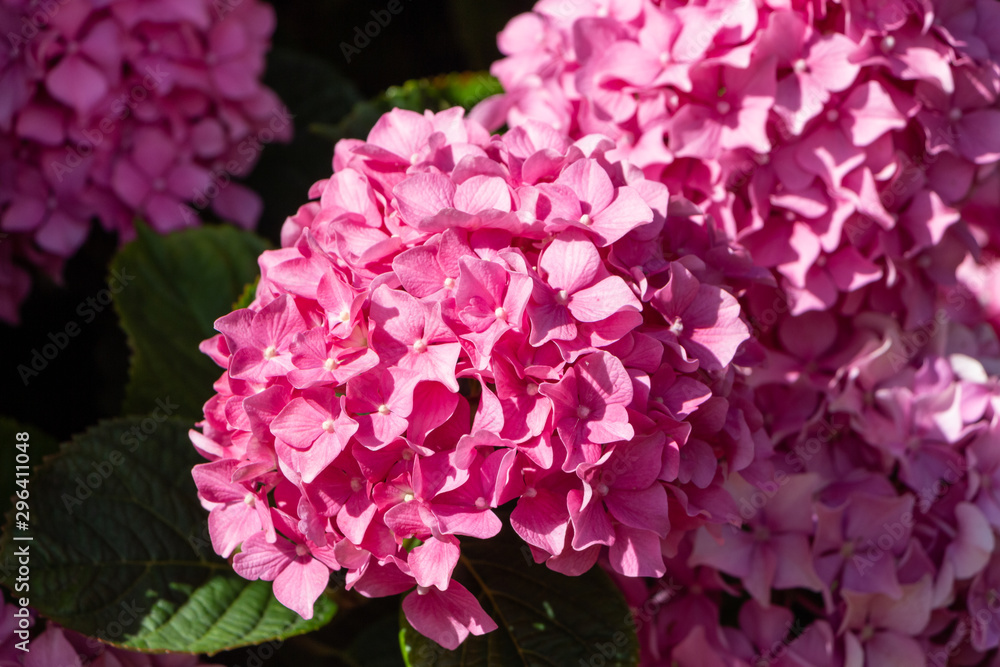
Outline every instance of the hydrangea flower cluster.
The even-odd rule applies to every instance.
[[[42,632],[32,631],[25,652],[23,644],[26,640],[14,631],[21,630],[20,619],[14,615],[20,608],[0,598],[0,667],[212,667],[221,667],[201,662],[197,656],[180,654],[158,655],[145,654],[112,647],[63,628],[52,622],[48,622]],[[30,621],[33,628],[35,618],[33,613]]]
[[[999,121],[996,30],[1000,6],[990,2],[602,2],[565,3],[541,0],[532,13],[515,18],[499,38],[506,57],[492,68],[508,91],[472,112],[490,128],[543,117],[573,138],[600,131],[618,142],[608,159],[627,158],[708,213],[722,233],[776,279],[752,283],[740,299],[754,335],[740,359],[768,436],[749,465],[729,475],[724,486],[733,502],[730,528],[706,524],[684,535],[666,561],[668,576],[649,584],[618,578],[634,606],[647,665],[993,665],[1000,636],[996,507],[992,479],[997,447],[1000,306],[996,298]]]
[[[514,18],[500,35],[499,47],[508,56],[491,67],[508,92],[483,103],[472,115],[489,127],[543,119],[573,138],[598,131],[619,142],[614,157],[626,157],[654,179],[697,204],[779,279],[793,314],[829,309],[840,300],[904,317],[909,327],[926,323],[933,316],[934,290],[955,284],[954,270],[975,246],[973,234],[996,239],[1000,146],[998,3],[972,0],[875,0],[779,2],[760,0],[663,2],[656,0],[540,0],[532,12]]]
[[[502,529],[495,508],[513,501],[510,523],[538,561],[559,572],[580,575],[605,552],[611,569],[627,577],[660,577],[666,572],[662,554],[673,552],[682,537],[708,521],[723,525],[734,502],[723,487],[729,474],[749,466],[766,440],[761,419],[734,358],[750,334],[735,295],[760,278],[746,256],[718,236],[698,210],[628,164],[608,158],[614,142],[595,134],[570,142],[549,126],[531,121],[496,137],[455,109],[435,114],[394,110],[381,118],[366,141],[344,140],[336,145],[333,176],[314,185],[310,202],[286,221],[281,247],[260,257],[261,277],[253,304],[216,321],[219,334],[201,346],[224,370],[192,443],[210,461],[193,470],[216,551],[233,558],[234,569],[246,578],[272,580],[278,600],[307,618],[334,570],[344,570],[346,586],[370,597],[415,590],[402,603],[411,625],[449,649],[496,626],[469,591],[451,578],[460,556],[459,536],[488,539]]]
[[[123,242],[133,237],[133,219],[140,218],[163,233],[196,223],[201,211],[211,208],[219,217],[249,227],[256,223],[262,208],[258,195],[232,179],[245,176],[254,165],[265,142],[290,139],[293,124],[275,94],[260,82],[274,21],[273,8],[259,1],[162,3],[155,0],[64,0],[45,4],[26,0],[0,0],[0,29],[5,36],[0,55],[0,228],[12,250],[0,251],[0,280],[12,282],[0,305],[0,318],[15,323],[17,306],[28,290],[29,277],[24,265],[35,265],[58,278],[62,263],[83,245],[95,217],[104,229],[117,233]]]
[[[362,140],[337,144],[333,177],[314,185],[311,201],[285,223],[281,248],[261,257],[262,279],[252,306],[222,318],[203,349],[225,369],[192,442],[211,462],[194,470],[216,548],[244,577],[273,579],[279,600],[306,616],[332,570],[346,570],[345,585],[372,597],[412,591],[402,605],[413,626],[449,649],[495,626],[468,591],[450,578],[461,553],[456,536],[489,539],[501,529],[495,508],[511,503],[510,523],[539,563],[573,576],[599,562],[616,577],[635,609],[645,665],[996,665],[1000,648],[1000,432],[999,171],[1000,7],[996,2],[767,1],[540,0],[534,12],[515,18],[499,38],[506,57],[492,68],[508,92],[485,102],[471,114],[391,112]],[[485,132],[506,123],[502,137]]]
[[[996,490],[1000,413],[1000,383],[997,379],[1000,345],[989,325],[962,325],[957,315],[976,306],[969,292],[955,290],[940,302],[942,315],[932,327],[907,331],[885,314],[810,313],[784,316],[774,330],[762,336],[759,345],[772,347],[768,361],[749,374],[774,446],[746,469],[729,477],[726,484],[739,509],[725,530],[701,528],[687,536],[667,565],[669,576],[648,587],[625,581],[623,587],[637,611],[645,665],[702,665],[992,665],[1000,638],[1000,584],[997,580],[999,520]],[[737,623],[723,621],[726,608]]]

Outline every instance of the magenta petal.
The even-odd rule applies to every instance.
[[[587,547],[597,544],[611,545],[614,540],[614,528],[605,510],[604,504],[598,499],[593,499],[586,506],[582,507],[571,516],[574,529],[572,545],[575,550],[581,550]]]
[[[559,553],[564,544],[569,518],[565,497],[561,497],[549,492],[537,491],[532,497],[522,496],[511,515],[511,525],[521,538],[531,545],[544,549],[553,554]]]
[[[452,180],[441,174],[416,174],[399,183],[392,191],[402,216],[407,223],[416,226],[423,220],[435,216],[444,209],[451,207],[456,191],[456,187]]]
[[[289,445],[298,449],[305,449],[311,446],[323,431],[323,424],[331,417],[330,413],[314,402],[300,397],[294,399],[284,407],[271,423],[271,432]]]
[[[48,629],[30,642],[29,651],[24,654],[23,663],[25,667],[82,667],[81,659],[73,645],[67,640],[62,629],[54,626]],[[11,648],[13,652],[13,624],[12,622],[9,638]],[[9,664],[18,664],[13,661]]]
[[[262,530],[262,526],[258,512],[241,501],[238,503],[217,508],[210,513],[208,521],[209,531],[215,552],[224,558],[228,558],[235,548],[252,535]]]
[[[74,108],[80,116],[85,116],[108,92],[108,84],[102,73],[79,56],[68,55],[50,72],[46,80],[47,88],[54,98]]]
[[[553,288],[565,290],[571,294],[593,282],[601,265],[601,259],[594,244],[580,232],[569,231],[556,237],[539,258],[539,267],[547,273],[547,281]]]
[[[477,213],[490,210],[498,210],[506,212],[511,211],[511,199],[509,190],[503,178],[478,175],[472,177],[458,185],[454,195],[454,205],[456,209],[470,213]]]
[[[452,582],[447,591],[440,591],[434,588],[421,589],[408,595],[403,601],[402,607],[408,621],[419,632],[449,650],[455,650],[466,638],[469,634],[482,635],[496,629],[497,625],[482,608],[474,596],[460,584]]]
[[[619,527],[616,531],[615,543],[609,548],[609,558],[614,569],[626,576],[633,577],[662,577],[666,571],[664,563],[660,537],[653,533],[646,531]]]
[[[643,490],[627,490],[615,489],[604,500],[608,510],[612,516],[626,526],[647,531],[662,538],[667,536],[670,527],[668,514],[669,510],[667,494],[665,490],[661,485],[657,484]]]
[[[459,560],[460,552],[458,541],[453,537],[446,537],[441,539],[432,537],[411,551],[407,558],[407,562],[418,585],[426,587],[435,586],[443,592],[448,589],[452,573]]]
[[[452,509],[448,507],[442,507],[435,505],[435,512],[441,532],[447,534],[466,535],[482,539],[487,539],[499,533],[503,525],[500,519],[491,511],[462,511],[466,508]]]
[[[865,644],[866,664],[888,667],[911,667],[917,664],[926,663],[927,655],[921,646],[914,638],[893,632],[882,632],[877,634]]]
[[[1000,158],[1000,111],[993,109],[984,109],[967,113],[963,117],[957,134],[959,150],[963,156],[978,164],[985,164],[994,162]]]
[[[596,284],[578,291],[573,294],[568,304],[569,309],[574,318],[582,322],[596,322],[605,319],[625,307],[631,307],[637,311],[641,310],[641,305],[624,280],[616,276],[610,276]]]
[[[280,540],[274,543],[268,543],[263,532],[259,532],[249,537],[243,543],[242,551],[234,557],[233,567],[236,572],[246,579],[272,581],[282,572],[295,557],[295,546],[284,540]]]
[[[570,187],[577,195],[581,201],[590,205],[590,213],[595,214],[603,210],[611,203],[614,193],[614,188],[607,173],[595,160],[580,160],[568,167],[559,177],[556,182]]]
[[[855,146],[868,146],[886,132],[905,127],[906,119],[897,109],[889,95],[877,81],[870,81],[854,90],[843,105],[843,109],[850,119],[848,132]]]
[[[653,221],[653,213],[648,204],[639,195],[632,187],[623,187],[618,190],[617,196],[609,206],[594,217],[591,230],[602,238],[602,246],[610,245],[637,227]]]
[[[307,620],[312,618],[314,605],[316,601],[328,585],[330,572],[327,566],[310,555],[293,561],[275,578],[273,588],[274,594],[278,601]]]
[[[230,183],[228,187],[222,189],[212,203],[213,210],[224,220],[232,222],[245,229],[251,229],[256,226],[263,211],[263,201],[257,193],[249,188],[238,183]]]

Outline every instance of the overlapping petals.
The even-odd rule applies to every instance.
[[[725,269],[706,251],[676,245],[664,225],[705,234],[705,219],[629,164],[608,158],[613,142],[596,135],[571,143],[538,122],[494,138],[458,110],[424,114],[395,110],[379,120],[367,140],[338,143],[332,177],[313,186],[315,200],[286,221],[282,248],[261,256],[262,277],[254,303],[216,321],[219,335],[202,346],[225,370],[192,442],[212,461],[194,469],[216,551],[227,556],[239,544],[233,567],[244,576],[274,581],[277,599],[307,617],[331,570],[346,570],[347,586],[374,597],[412,590],[402,605],[414,626],[448,648],[496,626],[471,594],[452,580],[463,539],[487,539],[499,533],[503,520],[496,510],[507,504],[512,525],[539,561],[560,572],[582,574],[605,550],[615,571],[634,577],[663,575],[663,544],[701,523],[727,521],[719,506],[698,498],[723,496],[726,473],[749,464],[759,423],[751,405],[734,397],[735,356],[750,334]],[[624,269],[622,259],[641,250],[669,260]],[[699,472],[692,475],[681,461],[699,459]],[[689,517],[680,529],[671,528],[676,513]],[[703,443],[724,442],[717,452]]]
[[[133,221],[139,218],[161,233],[194,225],[210,210],[221,219],[247,227],[255,225],[263,208],[259,196],[235,180],[246,176],[258,160],[263,144],[290,139],[293,123],[274,93],[260,82],[274,22],[274,10],[257,0],[229,4],[200,0],[167,6],[151,0],[94,3],[87,0],[68,0],[52,7],[16,0],[0,2],[0,21],[7,45],[0,56],[0,163],[0,229],[14,253],[15,268],[3,270],[1,280],[9,280],[0,314],[6,322],[18,322],[17,306],[26,295],[26,268],[33,266],[58,278],[62,263],[83,245],[94,221],[126,242],[134,236]]]

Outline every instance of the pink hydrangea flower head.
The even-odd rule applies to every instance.
[[[133,220],[139,218],[161,233],[194,225],[209,208],[219,217],[248,228],[256,224],[263,207],[258,195],[232,179],[245,176],[255,164],[264,143],[289,140],[293,123],[276,96],[260,82],[274,22],[273,9],[257,0],[228,6],[200,0],[168,8],[143,0],[104,3],[70,0],[51,13],[25,1],[5,0],[0,5],[0,21],[10,42],[0,55],[0,83],[5,91],[0,106],[0,151],[6,166],[0,170],[0,231],[21,238],[14,248],[20,260],[51,272],[56,262],[71,256],[83,245],[94,219],[125,242],[134,237]],[[24,273],[18,273],[11,295],[20,299]],[[17,319],[6,305],[0,315],[10,323]]]
[[[997,14],[991,3],[876,2],[812,3],[741,2],[737,4],[633,2],[625,12],[594,2],[565,6],[542,0],[532,12],[513,19],[497,40],[505,57],[491,68],[507,92],[483,102],[471,114],[489,127],[526,125],[534,118],[546,118],[575,140],[596,131],[616,139],[615,157],[628,157],[651,178],[702,206],[720,228],[747,247],[757,264],[773,271],[796,314],[833,308],[845,295],[885,305],[884,289],[891,293],[900,317],[927,318],[926,309],[906,290],[923,263],[942,264],[931,250],[948,234],[974,225],[991,229],[990,214],[962,219],[961,208],[974,205],[981,187],[995,192],[995,165],[999,157],[1000,112],[994,62],[996,46],[988,34]],[[955,278],[948,264],[926,279],[928,285],[946,285]],[[975,250],[965,232],[950,240],[959,256]]]
[[[663,575],[663,542],[671,535],[672,511],[690,513],[680,532],[706,522],[724,522],[726,469],[746,466],[761,425],[736,378],[733,361],[749,334],[734,293],[742,282],[726,241],[710,235],[699,212],[626,162],[609,158],[614,142],[596,135],[571,143],[540,122],[495,138],[455,109],[436,114],[394,110],[381,118],[365,142],[345,141],[336,146],[333,175],[312,187],[313,201],[287,220],[281,249],[266,252],[255,302],[216,321],[218,335],[202,347],[225,371],[193,442],[212,461],[194,469],[216,550],[229,554],[240,544],[234,567],[246,577],[273,580],[279,600],[307,617],[331,570],[344,569],[348,586],[375,597],[412,590],[403,607],[414,626],[448,648],[495,626],[471,595],[451,578],[461,552],[458,538],[489,539],[503,527],[495,509],[512,503],[511,523],[538,561],[559,572],[581,574],[606,550],[617,571],[632,577]],[[709,474],[677,476],[681,458],[697,458]],[[673,510],[674,493],[684,496],[685,510]],[[624,258],[651,251],[632,268]]]

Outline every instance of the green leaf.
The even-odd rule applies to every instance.
[[[416,111],[431,110],[436,112],[455,106],[461,106],[468,110],[487,97],[503,91],[497,79],[485,72],[447,73],[428,79],[410,80],[399,86],[392,86],[374,99],[358,103],[348,115],[338,125],[315,124],[310,127],[316,133],[334,141],[344,138],[365,138],[380,116],[395,107]]]
[[[228,313],[245,288],[259,273],[257,259],[267,247],[266,242],[253,234],[228,226],[201,227],[160,236],[140,224],[137,238],[116,255],[111,264],[112,275],[123,276],[119,280],[127,283],[113,299],[132,352],[130,376],[123,408],[123,414],[146,414],[166,403],[176,404],[176,411],[168,413],[193,420],[200,417],[203,404],[213,393],[212,385],[221,372],[217,365],[198,350],[199,343],[215,334],[213,322]]]
[[[232,306],[233,311],[246,308],[255,300],[256,292],[259,282],[259,275],[255,280],[247,284],[240,296]]]
[[[313,619],[306,621],[276,601],[269,582],[249,582],[236,575],[226,561],[213,554],[207,534],[207,516],[199,502],[190,470],[200,459],[187,438],[188,424],[180,419],[122,418],[101,423],[62,446],[62,450],[39,468],[31,482],[31,541],[14,541],[10,514],[0,544],[0,562],[11,563],[18,548],[28,547],[30,554],[30,592],[22,593],[40,613],[72,629],[122,647],[146,651],[215,652],[309,632],[329,622],[337,607],[323,596],[317,603]],[[8,569],[0,572],[0,581],[13,588],[15,574]]]
[[[565,576],[533,562],[527,549],[508,527],[496,539],[464,541],[455,577],[471,591],[498,625],[498,629],[483,636],[469,636],[459,649],[453,652],[444,649],[412,628],[401,613],[400,645],[407,667],[506,667],[518,665],[567,665],[590,664],[593,658],[600,656],[600,664],[610,666],[637,665],[639,660],[638,644],[630,611],[620,590],[600,568],[596,567],[580,577]]]

